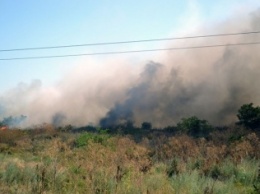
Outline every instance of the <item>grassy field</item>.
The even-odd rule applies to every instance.
[[[51,126],[46,125],[33,130],[9,130],[0,132],[0,193],[19,194],[78,194],[92,193],[135,194],[165,194],[169,193],[192,194],[219,194],[260,193],[260,143],[259,136],[255,133],[241,129],[229,128],[212,132],[208,138],[196,138],[183,134],[175,134],[168,132],[153,131],[145,133],[136,131],[134,135],[110,134],[105,131],[73,133],[55,129]]]

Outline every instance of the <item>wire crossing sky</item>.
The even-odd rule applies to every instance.
[[[240,28],[239,24],[235,24],[226,29],[217,29],[211,30],[216,24],[238,15],[244,18],[251,12],[260,6],[260,0],[221,0],[217,1],[199,0],[188,0],[178,1],[166,0],[158,1],[144,0],[140,1],[134,0],[104,0],[100,1],[84,0],[70,1],[72,0],[41,0],[37,1],[31,0],[16,1],[2,0],[0,4],[0,59],[44,56],[77,55],[75,54],[101,53],[115,51],[133,51],[148,50],[162,48],[170,48],[174,46],[168,44],[168,40],[172,38],[159,38],[162,37],[174,37],[172,39],[184,38],[195,39],[194,35],[199,35],[208,34],[213,36],[221,33],[228,34],[232,34],[238,32],[249,32],[249,28]],[[0,70],[2,74],[0,77],[0,91],[5,91],[16,86],[20,82],[25,83],[29,83],[33,80],[37,79],[41,80],[43,85],[52,85],[60,80],[65,74],[73,69],[79,63],[83,63],[80,58],[71,58],[66,57],[55,60],[0,60]],[[135,64],[143,61],[152,60],[156,53],[151,54],[135,55],[135,58],[128,55]],[[101,62],[105,65],[106,61],[103,55],[92,56],[94,60],[105,60]],[[243,41],[246,42],[253,42],[250,38]],[[221,43],[215,42],[211,44],[219,44]],[[248,37],[255,34],[248,34]],[[230,42],[220,42],[225,44]],[[54,54],[53,49],[57,49]]]
[[[143,121],[152,122],[154,127],[170,126],[183,118],[194,115],[216,124],[225,124],[235,120],[236,113],[241,105],[250,102],[260,106],[259,84],[260,80],[259,54],[260,36],[260,0],[220,0],[216,1],[202,0],[123,0],[102,0],[98,1],[88,0],[26,0],[20,1],[0,0],[0,118],[11,116],[27,115],[25,126],[32,126],[44,123],[52,123],[58,126],[70,124],[74,126],[99,125],[107,123],[119,124],[125,121],[131,121],[138,127]]]
[[[99,43],[95,43],[75,44],[70,45],[54,46],[36,47],[28,48],[24,48],[4,49],[0,49],[0,52],[8,52],[17,51],[36,50],[52,49],[65,48],[76,47],[95,46],[109,45],[126,44],[134,43],[147,42],[165,41],[174,40],[193,39],[200,38],[217,37],[226,36],[245,35],[256,34],[260,33],[260,31],[255,31],[251,32],[247,32],[227,33],[218,34],[202,35],[191,36],[181,37],[164,38],[152,39],[137,40],[125,41],[107,42]]]
[[[78,54],[62,55],[42,56],[31,57],[27,57],[7,58],[0,58],[0,60],[4,61],[21,60],[41,59],[50,59],[57,58],[76,57],[88,56],[99,55],[111,55],[124,54],[135,53],[152,52],[165,51],[184,50],[194,49],[211,48],[225,47],[236,46],[242,46],[255,45],[259,45],[260,43],[260,42],[250,42],[246,43],[237,43],[225,44],[207,45],[195,46],[185,47],[165,48],[161,48],[145,50],[119,51],[111,51],[100,53],[88,53]]]

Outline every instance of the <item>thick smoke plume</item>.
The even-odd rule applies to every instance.
[[[132,59],[126,62],[120,58],[103,64],[93,61],[87,61],[77,67],[55,86],[50,88],[42,87],[41,82],[36,80],[29,84],[21,84],[0,97],[0,113],[2,117],[22,115],[27,115],[27,125],[39,124],[45,122],[59,125],[72,124],[78,126],[90,124],[106,126],[121,124],[129,121],[139,126],[143,121],[152,122],[153,126],[160,127],[176,124],[181,118],[195,115],[214,124],[222,125],[235,121],[237,111],[241,105],[251,102],[260,105],[260,92],[259,88],[260,78],[260,64],[259,45],[246,46],[224,47],[205,49],[194,49],[183,51],[168,52],[153,59],[144,65],[135,64]],[[237,16],[213,27],[200,29],[195,32],[197,34],[245,31],[255,31],[260,30],[260,9],[244,17]],[[175,42],[171,47],[234,43],[239,42],[253,42],[260,41],[260,34],[251,35],[213,38],[190,40]]]
[[[182,118],[195,115],[218,125],[226,124],[235,121],[237,111],[242,104],[252,102],[260,104],[260,92],[259,88],[260,78],[260,57],[258,54],[259,46],[242,46],[240,47],[228,47],[220,48],[191,50],[181,53],[171,52],[164,58],[162,63],[149,62],[144,69],[136,85],[127,92],[128,98],[122,103],[118,103],[108,112],[106,117],[101,120],[100,124],[104,126],[110,126],[124,123],[130,121],[139,125],[144,121],[148,121],[159,127],[174,124]],[[213,44],[244,42],[252,42],[260,40],[260,35],[243,36],[223,38],[201,40],[196,41],[191,45],[207,45],[209,41]],[[260,10],[256,11],[248,18],[240,19],[238,31],[256,31],[260,29]],[[218,26],[219,30],[227,30],[239,21],[234,19]],[[216,31],[217,28],[213,28],[212,32]],[[185,44],[184,40],[179,45]]]

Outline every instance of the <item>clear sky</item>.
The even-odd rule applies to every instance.
[[[0,0],[0,49],[6,49],[30,47],[52,46],[74,44],[144,39],[169,37],[175,35],[183,26],[195,23],[223,20],[236,10],[241,11],[260,6],[259,0],[220,0],[216,1],[204,0],[98,0],[25,0],[21,1],[17,0]],[[0,61],[0,90],[5,91],[15,86],[20,82],[28,83],[35,79],[41,80],[44,85],[52,84],[59,80],[65,72],[70,70],[76,64],[79,59],[73,58],[64,58],[62,59],[49,59],[18,61]],[[96,51],[119,50],[121,49],[130,50],[134,48],[147,48],[141,46],[124,45],[119,47],[84,48],[61,49],[46,51],[0,52],[0,58],[50,55],[71,54],[91,52]]]

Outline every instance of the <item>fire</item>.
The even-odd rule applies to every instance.
[[[8,128],[8,126],[1,126],[0,129],[0,131],[6,131]]]

